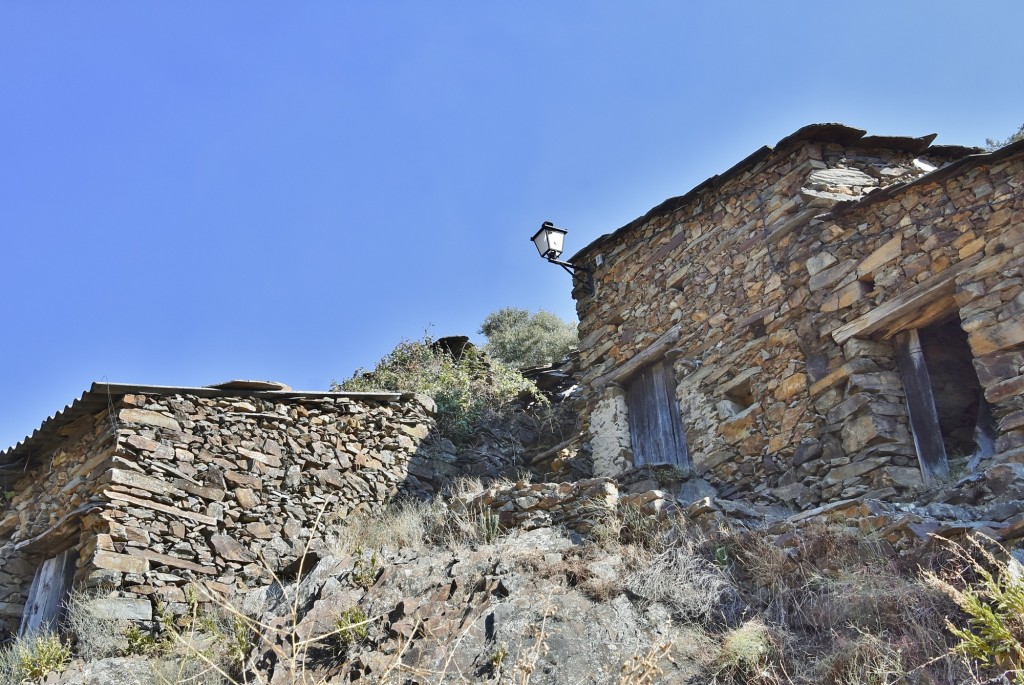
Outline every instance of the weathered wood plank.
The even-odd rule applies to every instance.
[[[917,329],[897,335],[897,357],[906,393],[908,410],[912,431],[924,481],[928,482],[949,477],[949,467],[931,385]]]
[[[647,464],[674,464],[684,466],[690,462],[679,408],[675,398],[675,381],[670,362],[662,361],[642,371],[631,379],[626,389],[626,399],[635,466]]]
[[[57,547],[66,542],[68,538],[78,533],[81,516],[104,509],[106,504],[98,502],[88,502],[83,504],[66,514],[50,527],[35,537],[16,543],[14,550],[19,551],[30,550],[34,552],[46,551],[50,548]]]
[[[878,306],[852,321],[834,330],[831,335],[837,343],[842,344],[853,337],[866,337],[926,307],[935,300],[950,297],[955,293],[955,278],[980,261],[980,253],[945,270],[906,290],[901,294]]]
[[[650,345],[619,366],[594,380],[591,385],[596,389],[600,389],[613,382],[623,382],[640,370],[663,357],[668,348],[679,339],[681,332],[681,326],[677,324],[664,333]]]
[[[43,562],[37,571],[31,587],[18,634],[24,635],[44,631],[56,631],[63,617],[66,598],[71,588],[78,552],[72,547]]]

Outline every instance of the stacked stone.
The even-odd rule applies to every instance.
[[[792,235],[837,201],[855,199],[878,186],[923,174],[910,153],[849,152],[840,146],[808,144],[787,151],[716,188],[708,188],[673,213],[641,221],[624,239],[600,246],[606,266],[597,270],[599,296],[580,301],[582,383],[591,385],[676,326],[680,335],[667,351],[679,381],[677,392],[695,465],[726,495],[741,492],[764,494],[777,485],[802,440],[819,422],[805,392],[809,384],[801,335],[793,321],[804,314],[808,290],[796,285],[802,274],[777,253],[792,241]],[[612,384],[593,393],[587,408],[596,475],[613,475],[633,465],[623,390]]]
[[[239,591],[270,582],[270,573],[288,575],[290,566],[303,555],[315,524],[339,519],[352,512],[377,510],[407,484],[409,464],[432,425],[433,404],[430,398],[406,396],[400,402],[368,396],[329,395],[276,397],[272,394],[202,396],[133,394],[113,399],[110,411],[86,417],[96,428],[68,447],[17,485],[11,512],[2,520],[11,540],[0,552],[0,571],[18,578],[7,587],[23,588],[6,599],[6,616],[20,616],[25,590],[40,557],[12,547],[68,517],[79,540],[77,583],[92,588],[116,588],[120,607],[113,614],[136,619],[151,618],[154,604],[161,601],[172,615],[186,611],[185,587],[194,581],[220,592]],[[5,564],[21,564],[14,574]]]
[[[870,196],[851,211],[837,213],[816,226],[816,231],[791,247],[795,262],[803,261],[810,276],[806,306],[818,331],[828,337],[914,287],[923,287],[948,269],[957,268],[953,301],[939,299],[935,306],[959,313],[959,322],[968,335],[975,369],[998,420],[997,452],[1024,445],[1012,416],[1021,402],[1013,380],[1021,376],[1023,329],[1015,300],[1022,290],[1021,261],[1024,251],[1019,238],[1024,229],[1024,172],[1020,160],[978,168],[935,184],[923,184],[875,201]],[[839,349],[825,337],[812,372],[810,392],[816,411],[827,419],[819,434],[826,477],[809,485],[821,489],[820,498],[850,497],[891,485],[903,488],[922,485],[914,444],[908,423],[903,386],[891,341],[850,339]],[[914,311],[906,326],[913,327],[912,316],[930,313]]]
[[[452,502],[471,511],[489,510],[498,514],[503,528],[527,530],[559,526],[585,534],[611,513],[629,506],[643,516],[664,518],[668,515],[681,516],[713,535],[736,527],[764,530],[774,535],[774,544],[783,549],[799,549],[809,535],[818,535],[823,527],[836,526],[871,534],[880,551],[893,557],[919,554],[938,537],[956,541],[970,535],[982,535],[1015,548],[1024,542],[1024,464],[1013,462],[989,467],[982,472],[928,493],[930,502],[900,504],[863,496],[839,500],[794,514],[779,507],[757,506],[737,500],[704,497],[691,503],[676,499],[664,490],[655,489],[623,495],[614,479],[593,479],[570,484],[516,482],[502,484]],[[1011,456],[1024,462],[1024,449]]]
[[[115,452],[117,435],[107,411],[85,417],[61,429],[68,440],[46,459],[38,471],[32,471],[10,488],[11,498],[0,515],[0,598],[0,634],[17,629],[32,580],[45,549],[67,534],[75,516],[90,510],[90,504],[98,504],[94,481]]]
[[[489,510],[497,514],[501,527],[528,530],[558,525],[584,534],[598,522],[604,519],[610,511],[614,511],[619,501],[619,490],[614,480],[603,478],[595,478],[568,483],[532,483],[522,480],[506,485],[496,485],[481,492],[453,501],[453,505],[460,505],[471,511]]]
[[[621,493],[617,481],[606,478],[596,478],[566,483],[531,483],[527,481],[494,485],[480,493],[464,496],[453,501],[453,506],[459,506],[471,512],[488,510],[497,514],[500,526],[507,529],[529,530],[557,526],[585,534],[619,507],[630,507],[647,516],[661,516],[668,513],[675,505],[674,499],[666,491],[656,489],[630,494]]]
[[[781,500],[806,508],[827,499],[855,497],[892,487],[897,494],[922,485],[893,343],[876,330],[852,340],[833,335],[913,287],[926,287],[945,270],[957,267],[955,296],[931,304],[961,315],[988,400],[995,405],[999,451],[1024,443],[1024,324],[1020,324],[1024,219],[1022,215],[1024,163],[1018,156],[904,186],[965,152],[943,151],[919,154],[905,149],[807,142],[778,150],[721,183],[711,180],[681,199],[670,201],[575,258],[595,267],[596,297],[577,291],[585,428],[589,431],[595,476],[613,476],[633,466],[625,393],[628,376],[617,373],[639,355],[660,347],[660,357],[672,362],[692,465],[725,496],[742,494],[765,503]]]

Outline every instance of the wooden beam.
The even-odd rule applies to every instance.
[[[902,329],[906,327],[906,319],[926,308],[935,301],[951,297],[955,291],[955,279],[980,261],[982,254],[978,253],[908,289],[856,319],[834,330],[831,336],[840,345],[852,338],[868,337],[872,334],[896,324]]]
[[[555,455],[562,450],[578,442],[582,439],[578,434],[560,443],[537,454],[530,459],[530,465],[536,465],[550,457]]]
[[[636,354],[625,362],[594,380],[591,385],[595,389],[601,389],[612,383],[624,381],[640,370],[663,357],[671,345],[678,341],[681,333],[681,325],[677,324],[664,333],[649,346]]]
[[[14,547],[15,551],[47,552],[59,547],[71,537],[79,532],[81,516],[104,509],[107,505],[101,502],[88,502],[67,513],[46,530],[32,538],[19,542]]]
[[[897,347],[897,357],[906,393],[908,411],[913,436],[923,478],[926,483],[939,479],[947,478],[949,474],[948,462],[930,380],[917,329],[899,334],[896,339]]]

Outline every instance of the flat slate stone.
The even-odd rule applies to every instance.
[[[855,169],[848,169],[832,168],[834,169],[817,170],[812,172],[809,179],[811,183],[830,185],[855,186],[872,186],[877,185],[877,181],[867,174]]]
[[[115,620],[134,620],[147,621],[152,620],[152,603],[147,599],[117,598],[99,598],[90,601],[88,606],[92,615],[99,618]]]

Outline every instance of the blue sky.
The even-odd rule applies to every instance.
[[[1020,2],[591,2],[47,3],[11,0],[0,5],[0,261],[0,449],[19,440],[95,381],[201,386],[234,378],[270,378],[304,389],[321,389],[376,360],[405,336],[474,334],[486,314],[502,306],[544,308],[574,319],[567,274],[539,259],[528,239],[544,219],[568,229],[568,254],[809,122],[839,121],[885,135],[940,134],[937,142],[982,145],[986,137],[1007,137],[1024,122]]]

